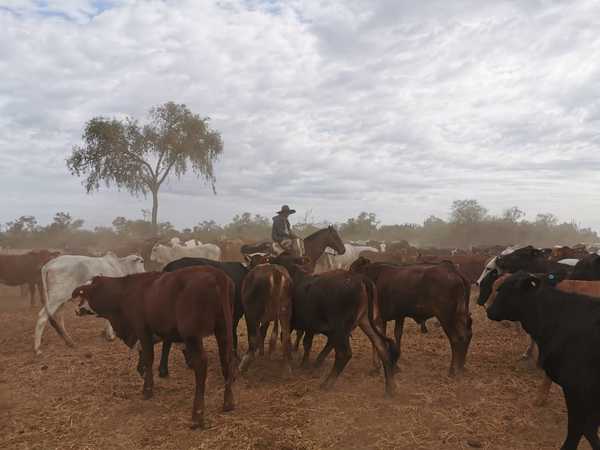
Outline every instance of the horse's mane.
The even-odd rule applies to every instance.
[[[328,227],[326,228],[320,229],[311,234],[305,238],[304,237],[305,242],[306,240],[310,240],[318,236],[319,235],[324,233],[330,231],[330,227]]]

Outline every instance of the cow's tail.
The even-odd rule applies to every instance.
[[[381,314],[379,308],[379,304],[378,300],[377,289],[373,281],[365,276],[363,280],[367,295],[368,305],[367,312],[369,323],[376,333],[382,340],[387,350],[390,360],[391,365],[394,366],[399,358],[399,352],[393,340],[389,338],[376,326],[374,317],[376,311],[379,318]]]
[[[51,325],[57,332],[62,338],[66,340],[66,338],[62,328],[58,324],[58,323],[51,312],[49,308],[48,299],[49,301],[48,284],[48,275],[49,271],[44,269],[44,267],[41,268],[42,274],[43,299],[43,307],[48,315],[48,319]]]
[[[453,264],[452,267],[453,271],[460,280],[463,288],[463,298],[457,301],[456,315],[456,319],[461,325],[460,330],[470,336],[472,323],[472,320],[469,308],[470,302],[471,287],[470,283],[460,271]]]

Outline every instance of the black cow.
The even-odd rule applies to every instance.
[[[358,326],[369,338],[383,364],[384,370],[386,395],[391,396],[395,393],[394,374],[393,368],[399,356],[393,341],[385,336],[374,323],[379,320],[379,307],[377,299],[377,290],[373,282],[364,275],[351,273],[344,270],[331,271],[318,275],[309,275],[310,261],[298,262],[304,258],[277,257],[272,261],[286,267],[293,279],[292,298],[293,302],[292,329],[304,331],[305,335],[303,341],[304,351],[303,364],[308,361],[314,334],[324,334],[328,337],[327,345],[322,354],[326,354],[326,349],[331,346],[335,351],[335,362],[330,373],[321,385],[321,389],[330,389],[351,358],[350,335],[353,329]]]
[[[600,440],[597,434],[597,430],[600,423],[600,390],[600,302],[590,297],[560,291],[548,286],[539,278],[525,272],[521,271],[512,275],[499,287],[495,301],[487,311],[488,318],[497,321],[505,320],[518,321],[539,346],[541,366],[551,380],[562,387],[566,402],[568,414],[568,431],[566,439],[562,446],[562,450],[575,450],[582,436],[586,437],[593,449],[600,450]]]
[[[600,255],[593,254],[581,259],[575,266],[570,277],[571,279],[593,281],[600,281]]]
[[[543,250],[537,249],[531,246],[527,246],[518,249],[511,253],[498,256],[496,260],[496,265],[504,273],[514,273],[521,270],[529,272],[540,273],[553,273],[563,275],[568,275],[572,269],[570,266],[549,260]]]

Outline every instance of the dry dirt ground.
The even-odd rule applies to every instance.
[[[75,317],[72,306],[66,309],[66,326],[78,344],[76,348],[67,348],[53,329],[47,327],[43,342],[43,356],[35,357],[32,350],[33,330],[38,311],[30,309],[28,299],[19,298],[19,289],[0,287],[0,448],[79,449],[127,449],[146,448],[169,449],[448,449],[478,448],[495,449],[557,449],[562,442],[566,427],[565,405],[558,387],[553,385],[548,404],[542,408],[533,406],[536,390],[542,379],[541,374],[517,361],[528,341],[512,328],[488,321],[479,307],[473,306],[474,334],[467,362],[467,373],[461,381],[447,377],[450,355],[448,342],[442,330],[429,321],[429,334],[421,335],[414,323],[407,321],[400,372],[396,378],[399,394],[392,400],[384,399],[383,376],[368,375],[371,368],[370,348],[366,337],[358,330],[353,333],[352,346],[354,356],[331,393],[318,390],[319,381],[331,366],[331,356],[319,373],[311,374],[296,369],[292,377],[286,380],[280,373],[279,350],[273,360],[258,360],[246,376],[238,378],[234,386],[236,409],[230,413],[221,413],[223,385],[214,338],[208,338],[209,370],[207,385],[206,430],[189,430],[194,381],[192,371],[186,368],[179,350],[172,351],[170,379],[155,378],[155,397],[144,402],[141,393],[142,383],[135,369],[136,356],[119,341],[107,343],[100,335],[103,325],[99,319]],[[241,345],[245,349],[245,329],[240,323]],[[324,343],[320,339],[315,345],[318,351]],[[590,448],[583,441],[579,448]]]

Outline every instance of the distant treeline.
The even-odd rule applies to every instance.
[[[530,244],[541,247],[599,242],[598,234],[589,228],[581,228],[575,223],[560,223],[554,214],[539,214],[532,220],[527,220],[523,211],[516,207],[505,210],[500,216],[489,215],[487,209],[474,200],[460,200],[453,202],[448,219],[431,216],[421,224],[381,225],[375,213],[365,212],[336,225],[344,240],[374,240],[387,242],[405,240],[416,247],[468,248],[472,246]],[[34,216],[23,216],[4,225],[0,234],[0,246],[11,248],[48,248],[108,250],[127,241],[158,236],[163,239],[178,237],[183,240],[197,239],[203,242],[216,242],[226,239],[240,239],[246,242],[253,242],[270,239],[271,218],[246,212],[235,216],[228,224],[221,225],[212,220],[206,220],[193,227],[177,230],[170,222],[160,222],[156,231],[149,220],[132,220],[121,217],[114,218],[111,227],[97,227],[93,230],[85,229],[83,220],[74,218],[68,213],[60,212],[55,215],[53,222],[45,226],[39,225]],[[305,217],[292,216],[294,231],[301,236],[306,236],[329,223],[315,223]]]

